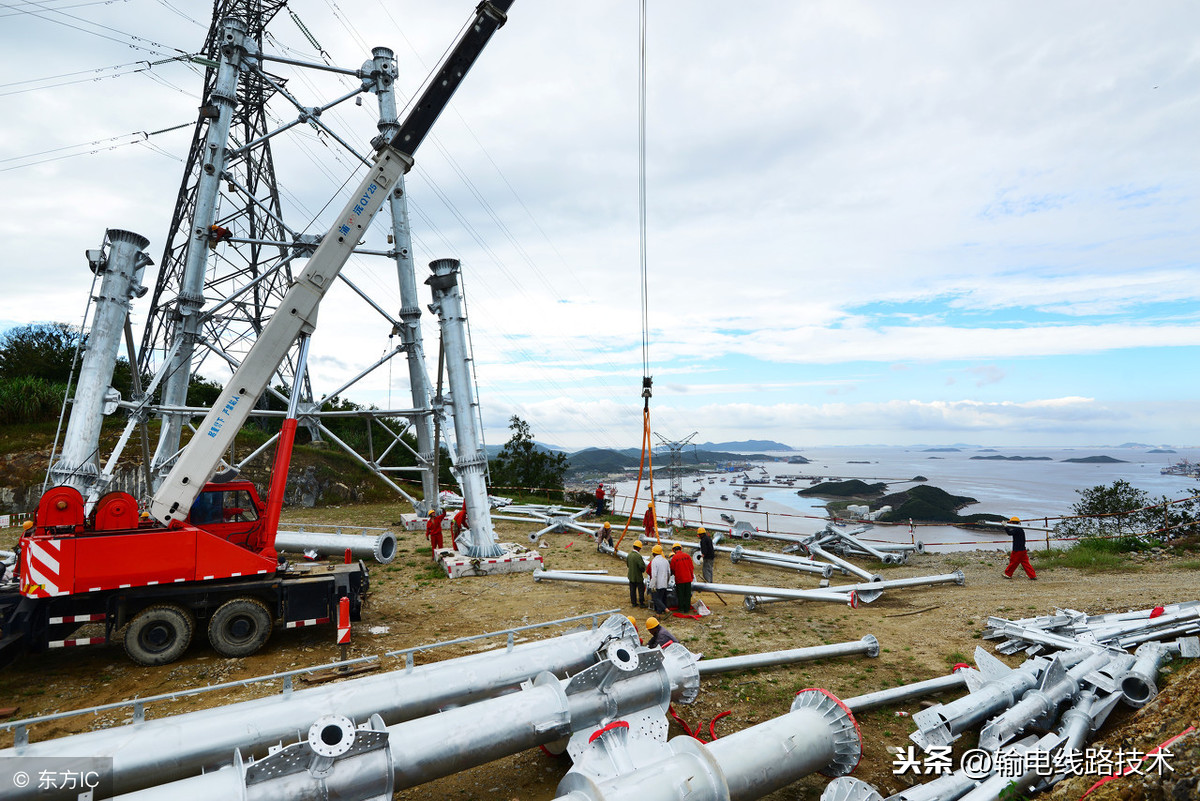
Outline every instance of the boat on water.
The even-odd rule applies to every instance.
[[[728,496],[724,494],[723,494],[721,495],[720,496],[720,500],[724,501],[728,501]]]

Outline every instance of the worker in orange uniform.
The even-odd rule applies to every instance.
[[[437,562],[437,551],[444,547],[442,528],[446,514],[444,510],[439,507],[436,507],[428,512],[429,517],[426,528],[426,535],[430,542],[432,551],[432,559]]]
[[[678,605],[677,609],[679,613],[687,614],[691,612],[691,601],[692,583],[694,579],[694,564],[690,555],[684,552],[681,545],[675,543],[670,561],[670,567],[671,573],[674,577]]]

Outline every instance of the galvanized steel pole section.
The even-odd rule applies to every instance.
[[[854,718],[835,697],[823,690],[805,690],[798,694],[789,713],[706,744],[684,735],[667,742],[671,757],[616,777],[599,781],[575,771],[568,772],[559,785],[559,801],[675,801],[686,794],[688,801],[753,801],[817,771],[836,777],[851,772],[861,757],[861,740]]]
[[[1014,670],[1008,668],[978,646],[976,652],[976,664],[997,666],[983,671],[986,678],[994,671],[1000,674],[973,692],[951,703],[921,710],[912,717],[919,729],[909,737],[922,748],[950,745],[964,731],[986,720],[998,711],[1013,704],[1023,693],[1035,685],[1046,663],[1039,660],[1029,660]]]
[[[376,713],[388,724],[432,714],[448,704],[466,704],[510,691],[539,672],[575,673],[595,663],[597,650],[615,637],[634,644],[637,635],[627,619],[615,614],[596,629],[516,646],[506,651],[492,651],[225,706],[60,738],[0,751],[0,765],[16,765],[20,760],[3,758],[62,758],[61,770],[70,769],[71,759],[111,758],[114,792],[123,793],[197,774],[206,766],[228,761],[236,748],[246,757],[266,753],[267,748],[304,730],[323,715],[342,714],[363,722]],[[74,798],[74,793],[46,794],[34,786],[10,791],[10,799]],[[8,769],[0,767],[0,780]]]
[[[673,700],[693,701],[699,686],[694,657],[679,643],[663,649],[626,645],[608,648],[608,658],[569,678],[560,680],[544,672],[518,692],[396,724],[385,729],[393,774],[392,792],[409,788],[568,736],[573,733],[650,708],[663,715]],[[255,776],[252,782],[236,762],[234,766],[182,781],[159,785],[124,797],[122,801],[210,801],[214,799],[243,798],[248,784],[268,797],[326,799],[376,797],[362,791],[379,786],[379,776],[360,770],[347,777],[337,777],[337,793],[329,792],[326,776],[338,774],[336,767],[288,778],[286,797],[270,792],[270,776]]]
[[[845,603],[853,608],[857,608],[857,596],[853,593],[842,593],[825,590],[793,590],[769,587],[692,582],[693,591],[706,591],[753,596],[768,595],[788,600],[806,600]],[[557,571],[538,570],[533,573],[534,581],[563,581],[627,586],[627,579],[609,576],[579,574]]]
[[[948,675],[848,698],[843,701],[855,713],[898,702],[934,694],[966,685],[968,675],[975,671],[971,668],[962,667]]]
[[[142,250],[148,246],[148,240],[137,233],[110,228],[104,236],[110,250],[93,261],[89,252],[89,268],[101,277],[82,362],[75,388],[74,399],[60,457],[50,471],[51,483],[75,487],[86,497],[99,478],[98,449],[106,397],[110,389],[119,347],[129,312],[130,299],[144,290],[140,282],[145,265],[154,263]]]
[[[1120,690],[1127,704],[1136,708],[1143,706],[1157,695],[1156,679],[1160,668],[1167,661],[1171,654],[1171,648],[1155,642],[1148,642],[1139,646],[1135,654],[1136,659],[1128,674],[1121,679]]]
[[[397,539],[394,533],[387,531],[377,534],[341,534],[332,532],[298,531],[280,531],[276,533],[275,546],[277,550],[299,553],[309,550],[328,556],[342,556],[347,548],[354,558],[371,559],[386,565],[395,559]]]
[[[820,564],[808,559],[793,557],[787,555],[745,550],[740,545],[735,548],[729,549],[731,561],[735,564],[744,561],[749,563],[818,574],[825,578],[831,578],[834,566],[828,563]]]
[[[460,262],[455,259],[439,259],[429,263],[433,274],[426,282],[431,286],[434,301],[430,308],[438,315],[443,341],[447,374],[450,386],[456,449],[454,465],[461,486],[472,538],[470,546],[466,548],[466,555],[479,558],[494,558],[506,553],[498,546],[490,517],[490,507],[486,485],[487,458],[480,444],[476,419],[466,334],[466,316],[458,280]]]
[[[877,657],[879,653],[879,642],[873,635],[868,634],[858,641],[761,653],[714,659],[702,660],[699,664],[700,676],[725,672],[772,666],[841,656],[862,655],[871,658]]]
[[[1029,726],[1036,720],[1058,709],[1061,704],[1079,692],[1086,675],[1102,667],[1111,659],[1109,652],[1096,652],[1067,671],[1063,668],[1059,659],[1054,659],[1046,669],[1039,686],[1030,689],[1022,695],[1019,701],[988,722],[981,731],[978,745],[986,750],[995,751]]]
[[[199,173],[185,264],[175,312],[173,338],[178,344],[166,372],[161,399],[162,406],[184,407],[192,374],[191,365],[195,344],[200,334],[209,248],[210,228],[214,223],[220,184],[226,165],[226,147],[234,110],[237,103],[238,76],[246,50],[247,27],[243,21],[231,17],[223,20],[216,78],[207,103],[216,109],[216,116],[209,121],[200,158],[202,167]],[[178,448],[187,413],[164,412],[160,437],[153,459],[156,483],[170,464]]]
[[[406,355],[413,408],[423,413],[410,421],[416,433],[422,478],[423,499],[413,504],[419,513],[427,511],[439,496],[438,476],[433,468],[437,445],[434,441],[433,413],[420,324],[421,310],[416,279],[404,175],[400,175],[388,199],[392,225],[393,251],[396,264],[401,303],[398,333]],[[380,108],[378,130],[389,141],[399,130],[395,92],[397,69],[393,53],[388,47],[373,48],[372,77]]]
[[[870,603],[877,599],[885,590],[953,583],[961,586],[965,584],[965,575],[960,569],[953,573],[897,579],[884,580],[854,585],[830,586],[829,589],[841,592],[850,591],[856,591],[861,602]]]

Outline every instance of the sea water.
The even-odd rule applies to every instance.
[[[1200,482],[1191,478],[1161,474],[1162,468],[1184,459],[1198,461],[1200,449],[1176,449],[1176,453],[1148,453],[1146,448],[982,448],[961,446],[953,450],[878,446],[815,448],[799,452],[811,463],[796,466],[785,461],[755,462],[747,474],[752,478],[800,475],[829,480],[859,479],[868,483],[885,482],[889,493],[915,486],[912,479],[924,475],[927,485],[979,501],[959,511],[964,515],[982,513],[1021,517],[1032,548],[1055,544],[1044,529],[1052,528],[1056,517],[1070,515],[1081,490],[1123,479],[1155,500],[1185,498],[1200,491]],[[744,488],[751,504],[758,498],[756,510],[734,495],[730,483],[738,473],[708,474],[683,478],[684,492],[700,492],[700,502],[683,506],[686,525],[728,526],[719,517],[723,512],[762,530],[806,534],[821,530],[829,523],[823,499],[796,494],[811,485],[808,480],[797,480],[792,489],[752,485]],[[875,526],[862,535],[865,539],[898,542],[922,541],[937,551],[979,548],[1006,548],[1011,540],[998,529],[942,526]],[[616,481],[616,509],[628,513],[636,481]],[[1065,459],[1107,456],[1120,461],[1113,463],[1070,463]],[[660,474],[655,478],[655,493],[669,491],[670,481]],[[639,519],[648,498],[648,488],[643,483],[636,509]],[[997,456],[1046,457],[1023,461],[971,458]],[[655,500],[660,517],[667,513],[667,497],[663,493]],[[785,460],[796,453],[772,453]],[[708,480],[724,474],[726,482]]]

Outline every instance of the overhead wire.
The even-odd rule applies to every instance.
[[[99,23],[66,13],[36,0],[30,0],[29,4],[43,12],[57,14],[80,23],[113,32],[126,38],[123,40],[58,19],[40,14],[32,10],[19,10],[18,13],[66,27],[96,37],[159,55],[166,55],[170,52],[184,54],[183,50],[176,48]],[[7,4],[1,4],[8,9],[13,7]]]
[[[524,286],[465,213],[451,198],[449,194],[421,167],[417,167],[416,172],[429,186],[432,192],[458,222],[460,228],[468,233],[508,280],[509,286],[517,288],[525,297],[529,297]],[[550,283],[511,230],[446,148],[434,136],[430,138],[471,193],[534,271],[545,285]],[[545,359],[536,357],[509,335],[505,335],[506,343],[499,351],[524,355],[528,364],[545,365]],[[447,247],[454,247],[429,214],[410,198],[415,214],[430,226]],[[327,2],[336,18],[351,36],[366,46],[365,42],[352,24],[348,22],[335,3]],[[588,425],[595,428],[593,434],[603,441],[612,435],[600,426]],[[568,394],[566,388],[546,376],[545,382],[564,395]],[[312,36],[305,34],[313,47],[320,49],[321,45]],[[486,285],[486,280],[481,273],[473,273],[475,280]],[[570,344],[571,349],[578,360],[583,360],[585,356]],[[419,235],[413,235],[418,244],[424,246],[424,242]],[[285,46],[276,36],[271,39],[278,46]],[[302,21],[297,21],[303,32],[307,28]],[[484,335],[486,340],[495,341],[494,337]],[[311,82],[302,77],[303,82],[311,87]],[[335,124],[326,119],[326,124]],[[617,366],[609,364],[615,370]],[[507,397],[503,392],[500,397]]]

